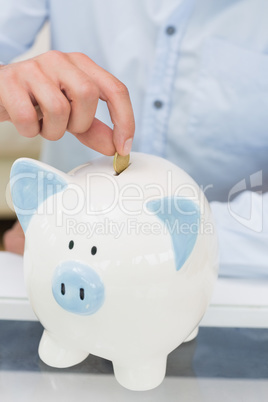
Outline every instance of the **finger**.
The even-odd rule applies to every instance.
[[[70,115],[71,107],[69,101],[59,88],[51,81],[44,76],[42,76],[39,81],[34,80],[34,81],[30,83],[30,89],[42,113],[42,121],[40,133],[45,139],[55,141],[61,138],[64,134],[67,128]]]
[[[60,88],[69,101],[71,106],[67,130],[73,133],[83,133],[88,130],[95,116],[99,98],[99,89],[85,72],[71,62],[67,54],[55,51],[52,51],[42,56],[49,59],[47,63],[41,63],[38,61],[39,66],[45,76],[49,78],[56,86]]]
[[[127,155],[130,153],[132,145],[135,129],[135,124],[132,107],[129,103],[130,101],[128,94],[112,92],[112,88],[108,88],[109,92],[106,99],[104,98],[106,100],[111,117],[111,119],[114,125],[113,134],[113,139],[115,147],[117,151],[120,155]]]
[[[14,81],[10,82],[5,86],[1,86],[0,90],[1,94],[1,101],[3,105],[3,110],[6,110],[6,117],[9,116],[9,120],[13,123],[20,134],[24,136],[29,138],[34,137],[39,134],[40,130],[40,125],[37,114],[29,94],[24,88],[19,85]]]
[[[124,84],[123,84],[112,75],[97,65],[85,55],[78,53],[69,53],[70,60],[94,80],[94,82],[100,90],[100,99],[106,101],[114,127],[113,132],[113,141],[116,149],[119,154],[124,155],[128,154],[130,151],[135,129],[135,124],[133,111],[128,91]]]
[[[92,123],[96,113],[99,97],[99,92],[98,88],[89,78],[84,72],[76,68],[68,69],[67,68],[62,71],[60,78],[60,86],[70,102],[71,106],[71,110],[67,128],[69,132],[83,133],[88,130]]]
[[[113,141],[113,133],[112,129],[99,120],[95,118],[94,119],[90,127],[86,132],[78,134],[77,133],[73,133],[75,136],[81,143],[94,150],[102,153],[106,155],[114,155],[115,151],[115,147]]]

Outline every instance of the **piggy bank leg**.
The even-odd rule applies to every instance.
[[[69,367],[77,364],[84,360],[89,354],[89,353],[83,350],[76,349],[73,344],[64,343],[51,335],[48,331],[44,330],[39,346],[39,355],[42,361],[43,361],[48,365],[53,367],[62,368]]]
[[[135,361],[135,363],[127,362],[124,364],[116,362],[113,362],[114,372],[116,378],[119,383],[126,388],[131,390],[138,391],[144,391],[152,389],[160,385],[164,378],[166,370],[167,356],[147,361],[143,360],[139,362]]]
[[[188,336],[184,341],[184,342],[188,342],[191,341],[197,337],[199,331],[199,327],[197,326]]]

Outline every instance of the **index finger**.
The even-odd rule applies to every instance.
[[[100,91],[100,99],[106,101],[112,122],[114,126],[113,131],[113,141],[117,152],[121,155],[126,155],[130,153],[135,130],[135,121],[130,97],[126,86],[115,77],[92,61],[92,60],[85,55],[80,53],[69,53],[70,61],[87,74],[90,78],[98,87]]]

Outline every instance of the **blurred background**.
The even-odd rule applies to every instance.
[[[41,145],[41,138],[38,136],[32,139],[26,138],[19,135],[15,127],[9,122],[0,123],[0,249],[3,249],[2,238],[4,232],[12,225],[15,220],[15,216],[10,199],[8,186],[10,170],[13,162],[20,157],[28,157],[38,159],[39,157]],[[42,30],[38,36],[32,48],[27,52],[18,58],[14,60],[14,62],[30,58],[49,50],[50,39],[49,30],[49,24],[45,24]]]

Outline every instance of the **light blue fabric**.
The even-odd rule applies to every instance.
[[[7,63],[15,57],[25,52],[34,42],[36,35],[48,17],[48,5],[46,0],[36,0],[18,1],[14,0],[8,1],[1,0],[0,5],[1,9],[0,16],[0,59],[2,63]]]
[[[147,91],[145,97],[143,116],[143,123],[141,133],[141,148],[143,152],[152,153],[162,157],[166,157],[166,147],[169,118],[172,106],[172,94],[174,90],[174,85],[177,65],[179,61],[180,52],[179,50],[196,0],[184,0],[181,6],[176,8],[167,21],[160,29],[158,34],[156,51],[155,55],[155,59]],[[153,107],[156,101],[161,102],[160,107]]]

